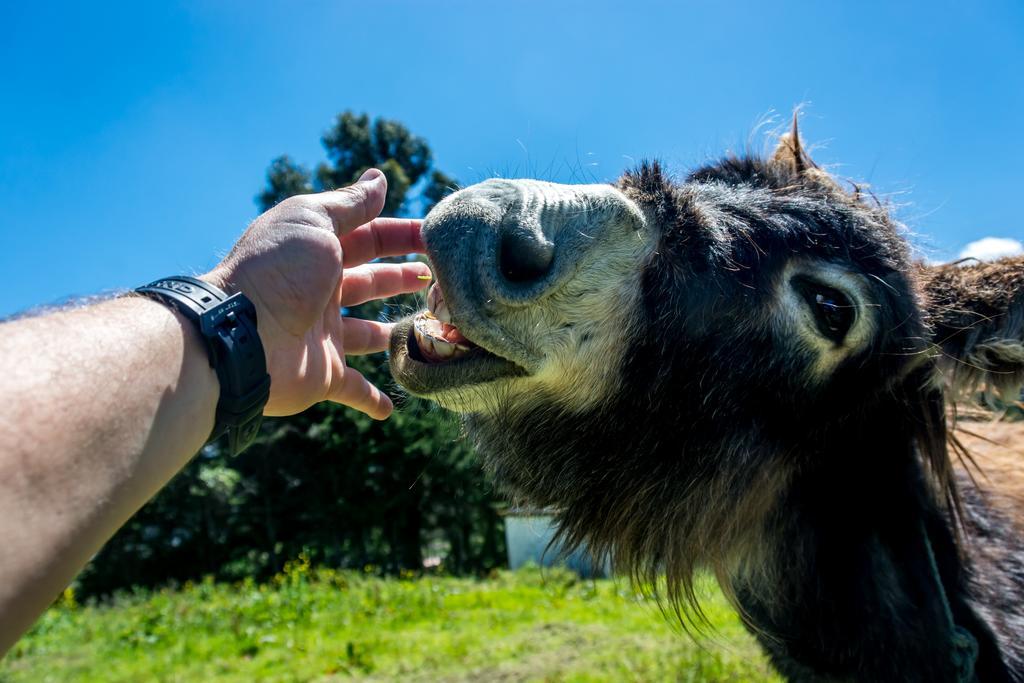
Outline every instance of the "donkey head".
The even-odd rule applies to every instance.
[[[672,597],[688,596],[693,569],[706,565],[728,582],[772,566],[764,546],[799,473],[819,469],[860,495],[900,498],[884,475],[904,453],[921,453],[937,494],[954,497],[944,439],[943,394],[950,378],[962,388],[980,383],[1006,389],[1018,387],[1024,371],[1021,304],[1024,276],[1020,262],[932,268],[911,261],[901,228],[874,199],[845,189],[807,157],[794,128],[770,158],[730,157],[674,182],[657,164],[644,164],[612,185],[560,185],[530,180],[488,180],[442,200],[425,220],[424,237],[437,277],[425,311],[398,324],[391,342],[391,372],[407,390],[459,413],[490,470],[514,497],[560,510],[562,532],[570,542],[584,541],[642,579],[667,570]],[[821,491],[839,506],[854,494]]]

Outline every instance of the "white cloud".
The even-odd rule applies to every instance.
[[[984,237],[984,238],[968,243],[960,253],[958,259],[972,258],[984,261],[988,261],[1003,257],[1016,255],[1024,253],[1024,244],[1015,239],[998,237]]]

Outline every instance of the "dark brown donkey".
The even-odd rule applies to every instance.
[[[1024,681],[1024,548],[1021,541],[1020,477],[970,478],[950,461],[946,414],[953,397],[981,389],[1016,397],[1024,372],[1024,261],[932,267],[911,261],[901,228],[874,199],[843,188],[805,154],[794,129],[770,158],[730,157],[676,181],[654,164],[644,164],[613,185],[567,186],[528,180],[491,180],[451,195],[429,214],[423,231],[437,277],[427,311],[401,322],[391,341],[393,375],[408,390],[458,412],[489,468],[513,496],[559,510],[563,538],[611,556],[616,567],[644,583],[666,574],[668,599],[685,612],[692,609],[694,571],[710,570],[784,676],[798,681]]]

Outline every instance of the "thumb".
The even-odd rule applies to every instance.
[[[349,186],[321,194],[324,208],[333,223],[335,233],[340,237],[377,217],[383,208],[387,191],[387,179],[379,169],[371,168],[364,172],[357,182]]]

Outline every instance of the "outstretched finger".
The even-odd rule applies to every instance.
[[[383,208],[387,191],[387,182],[382,172],[377,169],[371,168],[364,173],[357,182],[346,187],[316,195],[317,200],[322,203],[322,207],[332,221],[335,233],[340,237],[371,221],[377,217]]]
[[[354,306],[370,300],[391,297],[399,294],[416,292],[428,285],[431,277],[429,268],[425,264],[414,262],[402,264],[367,264],[345,270],[342,277],[340,305],[345,306]]]
[[[382,420],[388,417],[393,410],[393,404],[388,396],[364,377],[360,372],[346,366],[337,385],[332,384],[328,397],[329,400],[346,405],[362,412],[374,419]]]
[[[343,265],[347,267],[363,264],[380,257],[397,256],[413,253],[422,253],[425,249],[421,232],[422,221],[418,219],[378,218],[345,234],[341,239],[344,258]]]
[[[363,355],[380,352],[387,349],[393,324],[384,323],[356,318],[342,318],[342,342],[345,355]]]

